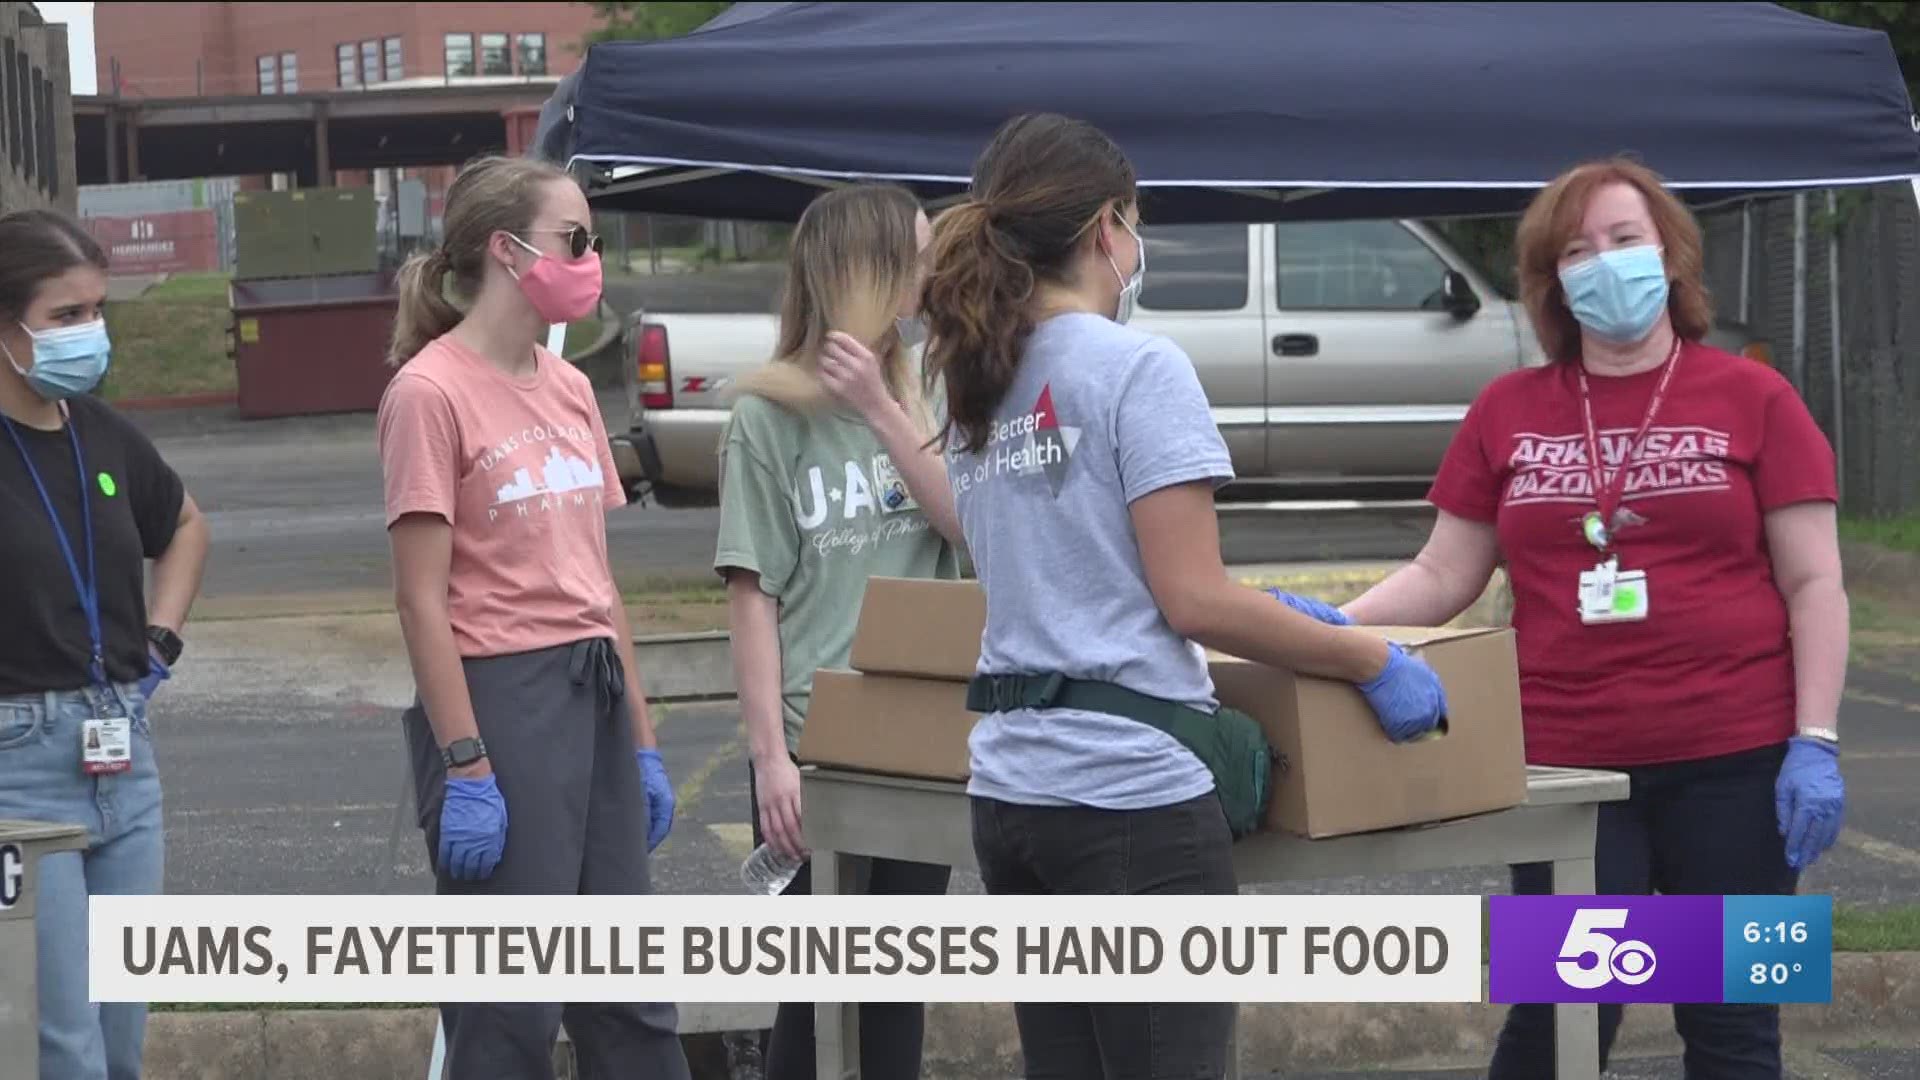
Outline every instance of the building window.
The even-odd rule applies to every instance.
[[[502,33],[490,33],[480,35],[481,74],[489,76],[511,75],[513,71],[511,54],[509,48],[509,35]]]
[[[545,33],[523,33],[518,36],[518,51],[519,73],[525,76],[545,76],[548,72],[547,61],[546,38]]]
[[[404,78],[403,52],[402,37],[389,37],[384,40],[385,68],[385,76],[388,81],[397,81]]]
[[[359,85],[359,75],[354,44],[342,44],[336,48],[338,85],[342,88],[351,88]]]
[[[272,95],[278,93],[276,74],[276,58],[272,56],[262,56],[257,59],[258,85],[258,92],[263,95]]]
[[[455,34],[451,33],[444,36],[445,58],[445,73],[449,78],[470,77],[476,73],[473,43],[473,36],[469,34]]]
[[[381,62],[382,58],[380,41],[368,40],[360,43],[360,59],[362,71],[362,83],[370,85],[382,82]]]
[[[279,62],[279,76],[282,93],[290,94],[299,92],[299,83],[297,63],[297,54],[290,52],[280,53]]]

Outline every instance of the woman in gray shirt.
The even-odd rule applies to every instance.
[[[940,217],[923,309],[929,325],[928,374],[945,388],[948,469],[966,542],[988,601],[977,684],[993,702],[970,736],[974,840],[985,886],[995,894],[1215,894],[1236,892],[1228,824],[1210,771],[1181,741],[1150,723],[1099,709],[1000,699],[1000,688],[1049,682],[1025,677],[1058,675],[1103,701],[1138,701],[1218,715],[1204,648],[1361,685],[1391,736],[1411,739],[1436,724],[1445,703],[1432,670],[1377,637],[1325,624],[1230,580],[1222,563],[1212,494],[1232,469],[1191,362],[1173,342],[1124,326],[1144,273],[1133,168],[1106,135],[1078,120],[1039,114],[1009,121],[978,161],[970,199]],[[1016,1009],[1029,1076],[1215,1078],[1224,1074],[1232,1004],[1019,1004]]]

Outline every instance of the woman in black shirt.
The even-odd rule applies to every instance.
[[[99,894],[154,894],[162,887],[161,793],[147,716],[147,703],[181,655],[180,631],[198,589],[208,547],[207,525],[179,479],[142,434],[90,393],[107,371],[110,347],[102,317],[107,289],[105,253],[77,224],[56,212],[35,210],[0,216],[0,415],[0,593],[8,597],[9,615],[0,625],[0,817],[75,824],[87,829],[86,849],[42,856],[36,872],[40,1067],[42,1080],[134,1080],[140,1076],[145,1006],[88,1002],[87,896]],[[143,592],[147,560],[152,560],[152,601]]]

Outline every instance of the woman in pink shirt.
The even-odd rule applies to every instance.
[[[379,434],[398,611],[419,693],[403,722],[415,773],[419,814],[441,894],[647,894],[649,852],[666,837],[673,815],[673,791],[659,756],[635,665],[628,621],[608,563],[604,513],[625,503],[591,385],[582,374],[535,342],[549,326],[590,315],[601,292],[600,246],[584,196],[564,172],[532,160],[494,157],[467,165],[447,193],[442,246],[409,261],[400,274],[400,306],[389,360],[400,367],[379,408]],[[443,1004],[451,1072],[463,1078],[549,1078],[553,1043],[563,1018],[587,1077],[688,1077],[671,1004]]]

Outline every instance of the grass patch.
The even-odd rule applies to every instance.
[[[166,280],[137,299],[108,303],[105,317],[114,347],[113,365],[99,392],[108,401],[205,393],[232,393],[238,386],[233,362],[226,354],[226,331],[230,320],[227,293],[228,276],[221,274],[181,274]]]
[[[589,318],[569,324],[563,348],[563,356],[572,357],[597,342],[604,329],[604,325],[599,319]]]
[[[1911,906],[1876,910],[1836,908],[1834,915],[1834,948],[1836,952],[1867,952],[1920,951],[1920,908]]]
[[[1920,553],[1920,514],[1907,514],[1898,516],[1867,518],[1855,517],[1843,518],[1840,523],[1840,532],[1843,539],[1913,553]]]
[[[637,635],[710,632],[726,630],[728,626],[728,603],[725,588],[716,575],[711,582],[689,581],[664,581],[657,578],[623,579],[619,582],[633,631]]]

